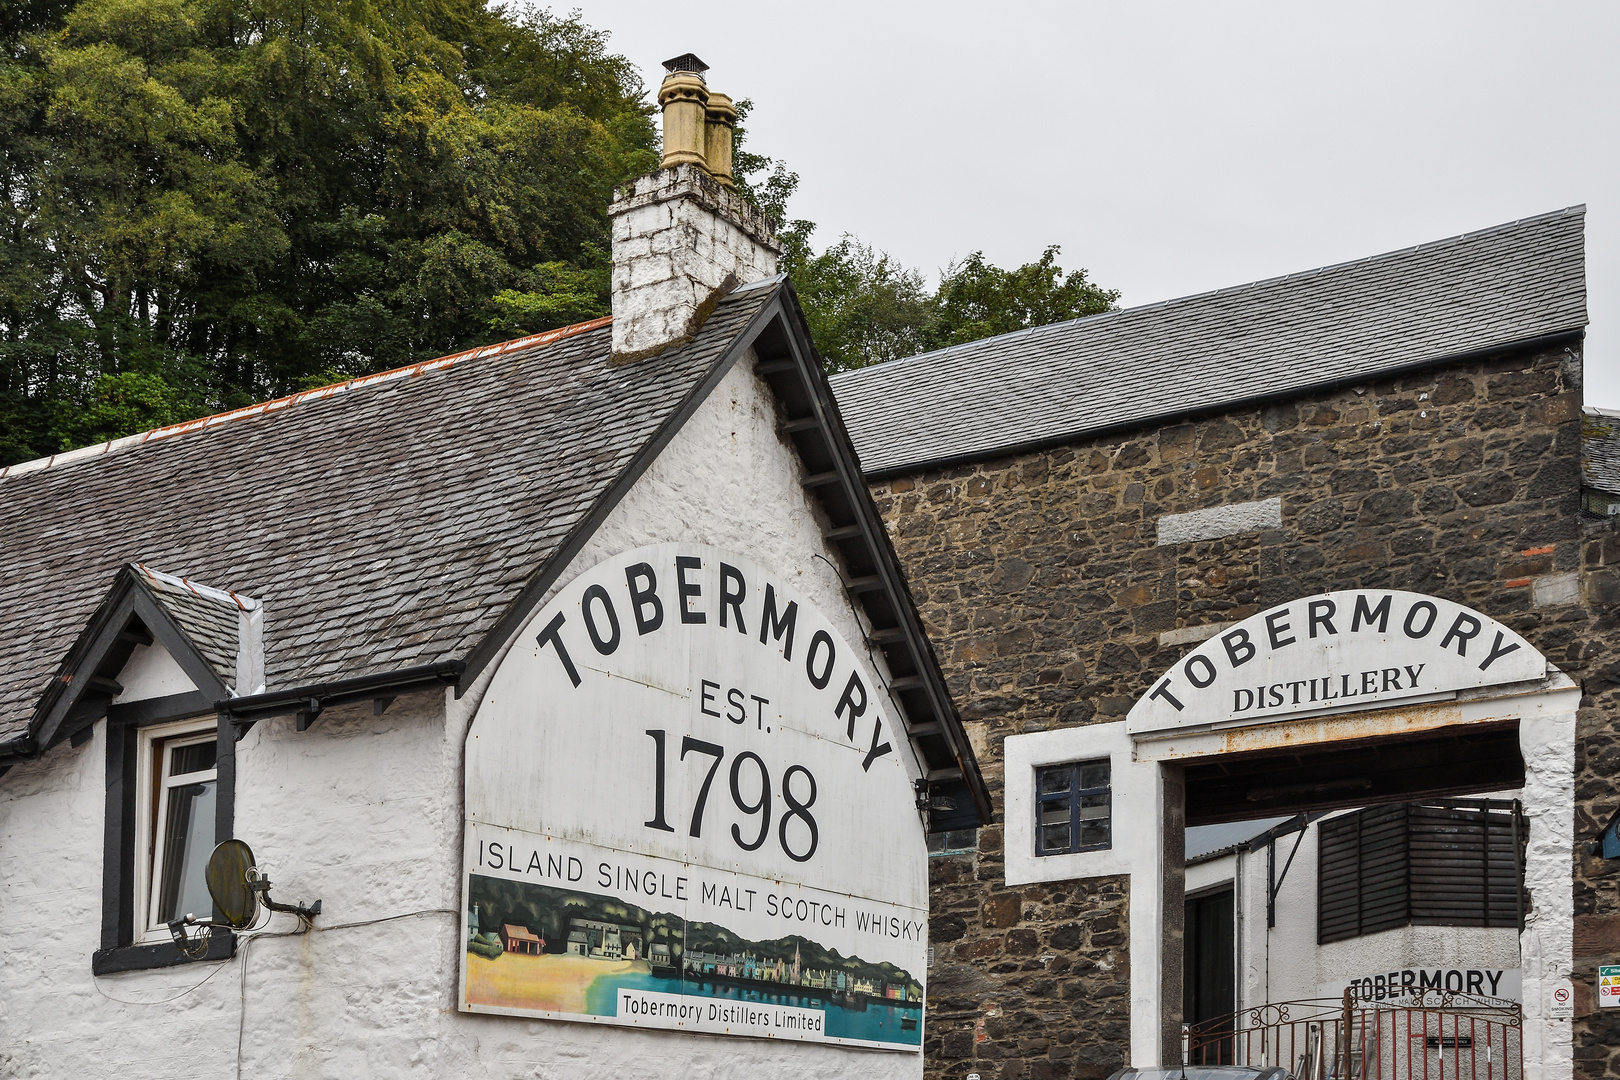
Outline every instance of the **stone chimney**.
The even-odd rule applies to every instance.
[[[709,91],[703,76],[708,67],[694,55],[686,54],[665,62],[666,75],[657,97],[663,114],[664,152],[659,169],[620,187],[611,206],[613,347],[615,361],[628,362],[649,357],[690,339],[720,299],[736,287],[776,274],[780,246],[766,217],[733,190],[732,139],[737,113],[729,96]]]

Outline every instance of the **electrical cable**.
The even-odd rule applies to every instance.
[[[229,959],[218,961],[218,966],[202,979],[187,989],[170,997],[147,1001],[119,998],[106,993],[99,985],[99,976],[93,975],[93,984],[100,995],[108,1000],[125,1004],[153,1005],[169,1003],[187,995],[196,990],[210,980],[228,965]]]

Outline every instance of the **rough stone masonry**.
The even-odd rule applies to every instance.
[[[1343,389],[994,459],[878,480],[872,485],[999,805],[1002,794],[1002,742],[1008,735],[1122,718],[1153,678],[1217,627],[1300,595],[1365,587],[1404,588],[1452,598],[1506,621],[1584,687],[1577,755],[1577,835],[1594,835],[1616,803],[1620,748],[1610,717],[1620,701],[1620,533],[1580,517],[1580,344],[1453,364]],[[981,829],[976,853],[934,859],[931,928],[935,948],[926,1047],[928,1077],[1097,1080],[1123,1064],[1128,1050],[1128,878],[1004,887],[1001,827]],[[1620,1073],[1620,1011],[1595,1012],[1595,959],[1620,954],[1620,871],[1576,851],[1576,1070],[1589,1077]],[[1208,536],[1183,517],[1163,544],[1165,518],[1252,503],[1226,535]]]

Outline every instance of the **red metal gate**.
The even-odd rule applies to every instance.
[[[1358,1001],[1350,989],[1340,998],[1270,1003],[1205,1021],[1186,1030],[1186,1059],[1189,1064],[1230,1064],[1285,1067],[1302,1080],[1522,1080],[1521,1010],[1519,1004],[1430,989],[1388,1001]]]

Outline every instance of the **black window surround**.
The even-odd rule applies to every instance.
[[[104,618],[91,628],[75,666],[75,684],[100,686],[103,696],[62,702],[61,738],[70,733],[76,746],[101,727],[105,732],[106,790],[101,947],[91,956],[92,971],[98,975],[193,962],[171,942],[140,943],[136,925],[136,856],[141,845],[136,834],[140,729],[187,719],[217,718],[215,703],[229,695],[224,683],[178,627],[143,588],[126,588],[103,609]],[[109,700],[123,693],[116,680],[137,647],[154,646],[164,648],[197,689],[164,697],[120,703]],[[234,832],[235,746],[232,724],[216,726],[215,842],[229,838]],[[214,931],[204,959],[222,961],[235,953],[235,936],[227,931]]]
[[[1035,854],[1039,857],[1111,848],[1111,779],[1109,758],[1037,767],[1035,788]]]
[[[137,857],[144,844],[137,834],[141,728],[187,719],[214,717],[212,704],[201,691],[183,694],[109,707],[105,725],[107,793],[104,844],[103,909],[101,948],[92,956],[92,970],[97,975],[193,962],[171,942],[138,943],[142,932],[136,925],[137,912],[144,910],[144,897],[137,897]],[[231,835],[234,798],[234,743],[228,723],[215,729],[217,769],[214,840]],[[204,959],[221,961],[235,954],[235,939],[231,932],[214,930]]]

